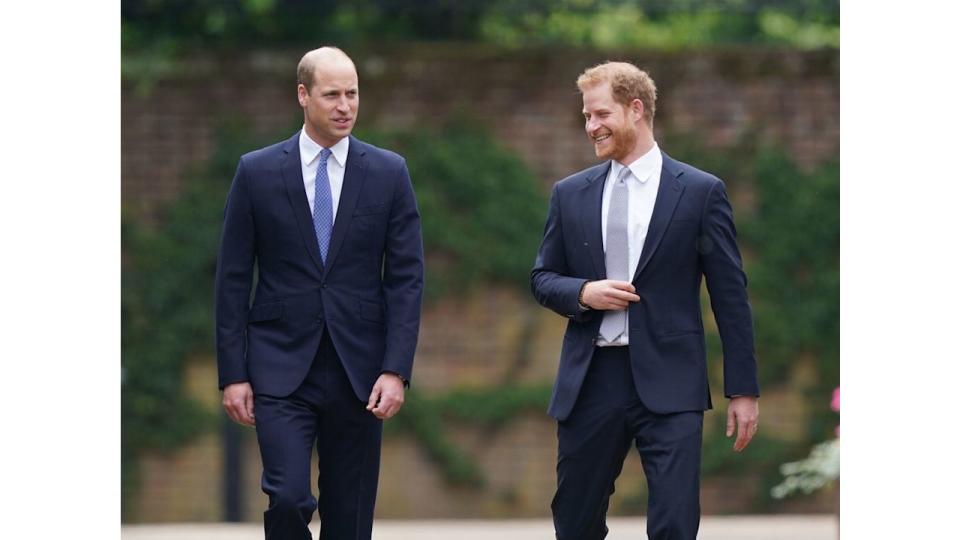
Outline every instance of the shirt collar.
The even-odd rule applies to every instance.
[[[662,164],[662,155],[656,142],[654,141],[652,148],[642,156],[630,164],[628,166],[633,176],[642,183],[646,183],[651,178],[654,173]],[[624,165],[613,159],[612,166],[612,177],[617,178]]]
[[[310,165],[317,159],[323,148],[305,133],[305,129],[301,129],[299,139],[299,145],[301,158],[303,165]],[[330,148],[333,157],[339,166],[344,168],[349,148],[349,136],[341,139]]]

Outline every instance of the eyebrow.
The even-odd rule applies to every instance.
[[[330,88],[326,89],[321,89],[321,94],[327,95],[328,94],[337,94],[341,93],[341,89]],[[344,93],[357,92],[358,94],[359,90],[358,87],[347,88],[347,89],[343,90]]]

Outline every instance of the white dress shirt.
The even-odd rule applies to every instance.
[[[301,129],[299,140],[299,146],[304,186],[310,209],[312,215],[314,207],[315,187],[317,169],[320,154],[323,148],[306,134],[305,129]],[[327,160],[327,174],[330,181],[330,188],[332,200],[332,209],[335,223],[345,172],[345,167],[349,146],[349,137],[344,137],[330,148],[332,155]]]
[[[648,230],[659,186],[663,160],[658,145],[654,142],[653,147],[646,153],[628,166],[631,172],[625,180],[628,191],[628,255],[631,279],[636,271]],[[625,165],[613,160],[604,187],[602,201],[601,227],[604,250],[606,252],[607,234],[607,222],[613,185]],[[614,346],[627,345],[629,341],[628,333],[624,333],[612,343],[598,336],[597,346]]]

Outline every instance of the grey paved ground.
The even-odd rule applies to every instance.
[[[478,521],[468,520],[446,521],[404,521],[376,520],[374,528],[373,540],[506,540],[553,539],[552,523],[548,520]],[[834,516],[811,516],[765,516],[703,517],[698,538],[702,540],[835,540],[838,535]],[[260,524],[174,524],[170,525],[127,525],[122,527],[122,540],[261,540],[263,532]],[[645,540],[645,521],[641,518],[612,518],[608,520],[610,531],[607,540]],[[314,526],[314,539],[317,532]]]

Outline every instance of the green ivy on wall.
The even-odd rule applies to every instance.
[[[213,428],[217,419],[184,391],[185,364],[192,353],[213,351],[213,280],[224,201],[239,155],[253,148],[242,128],[223,129],[213,156],[204,168],[186,174],[181,195],[167,210],[158,227],[148,227],[137,222],[127,209],[122,220],[122,351],[121,428],[123,493],[131,493],[138,480],[137,460],[146,450],[165,451],[177,448],[198,434]]]
[[[184,367],[190,355],[213,356],[213,275],[225,196],[240,154],[273,141],[255,139],[239,126],[223,128],[209,163],[185,177],[181,196],[169,207],[158,228],[143,226],[127,212],[123,220],[122,347],[123,352],[122,429],[123,483],[136,482],[136,461],[145,451],[175,449],[200,433],[213,429],[215,417],[189,397],[183,387]],[[808,172],[800,169],[780,151],[756,146],[757,137],[746,137],[740,145],[720,151],[705,149],[687,137],[669,136],[663,139],[672,156],[724,177],[732,194],[749,193],[735,207],[755,317],[756,340],[763,390],[788,385],[798,361],[810,362],[814,376],[804,389],[815,403],[825,400],[839,380],[839,166],[834,161]],[[545,189],[513,153],[501,147],[484,129],[462,118],[431,132],[359,133],[360,137],[406,156],[422,215],[427,264],[425,295],[428,304],[490,284],[507,285],[527,295],[529,271],[542,231],[546,210]],[[428,394],[411,388],[402,414],[386,425],[389,436],[412,436],[441,469],[451,484],[483,489],[485,476],[473,455],[453,442],[446,427],[453,424],[499,429],[524,412],[543,414],[550,396],[550,380],[538,385],[517,385],[507,378],[501,385]],[[788,443],[761,434],[751,447],[749,466],[774,482],[777,464],[805,454],[810,441],[823,439],[836,420],[826,407],[812,415],[805,440]],[[722,429],[714,429],[704,443],[704,476],[728,472],[740,466]],[[708,337],[712,387],[722,387],[719,339],[712,333]],[[724,403],[717,399],[718,410],[710,421],[722,421]]]
[[[361,133],[360,137],[374,144],[396,151],[405,157],[415,188],[421,215],[426,256],[426,301],[431,302],[448,295],[465,293],[472,287],[499,283],[527,291],[529,272],[540,240],[547,203],[542,187],[526,165],[512,152],[502,147],[483,127],[464,118],[453,119],[438,131],[384,132]]]
[[[201,169],[187,175],[181,196],[169,207],[158,229],[141,225],[127,212],[123,219],[122,326],[122,446],[124,482],[136,483],[136,460],[146,450],[171,450],[215,425],[214,418],[185,393],[183,381],[186,358],[197,352],[213,355],[213,282],[224,201],[240,155],[273,141],[255,141],[241,125],[227,125],[221,132],[211,160]],[[547,202],[534,177],[516,156],[501,147],[479,126],[459,118],[434,132],[359,134],[366,140],[400,152],[407,159],[421,211],[427,264],[425,294],[428,303],[453,293],[462,294],[478,284],[506,284],[525,290],[529,267],[538,243]],[[446,400],[409,399],[404,416],[430,454],[435,456],[453,480],[476,480],[470,464],[447,443],[432,424],[433,404],[447,408]],[[518,400],[501,400],[511,392],[499,391],[486,400],[504,416],[504,407]]]

